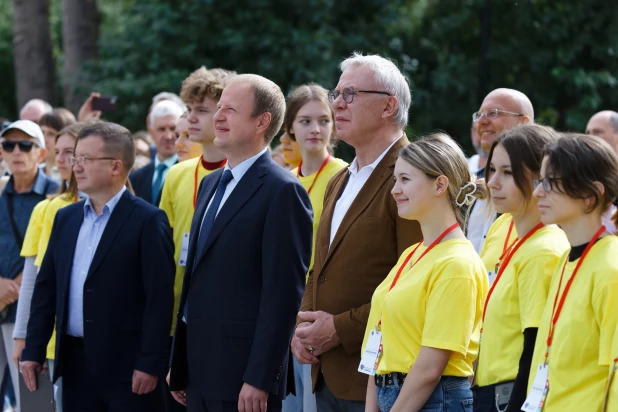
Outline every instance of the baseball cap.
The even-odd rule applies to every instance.
[[[25,133],[31,137],[36,139],[38,144],[41,148],[45,148],[45,141],[44,136],[41,129],[39,125],[29,120],[19,120],[12,123],[1,132],[0,137],[4,138],[4,137],[10,130],[15,129],[19,130]]]

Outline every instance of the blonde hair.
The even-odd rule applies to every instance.
[[[444,175],[448,180],[447,195],[460,226],[465,230],[467,209],[475,199],[485,199],[487,195],[487,188],[483,179],[477,179],[476,175],[470,173],[466,159],[461,148],[447,133],[439,132],[425,136],[411,143],[400,151],[399,157],[431,178],[436,178]]]

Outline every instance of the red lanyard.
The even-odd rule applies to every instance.
[[[495,272],[497,273],[499,270],[499,268],[503,259],[507,253],[513,246],[518,240],[518,238],[515,238],[511,244],[512,245],[508,245],[508,241],[511,235],[514,225],[514,221],[511,221],[503,247],[503,251],[495,265]]]
[[[309,195],[310,194],[312,189],[318,178],[321,172],[322,172],[326,165],[329,161],[331,157],[329,153],[318,170],[314,179],[307,191]],[[297,170],[297,178],[301,177],[300,176],[302,165],[302,159]]]
[[[559,299],[562,282],[565,269],[569,259],[565,260],[562,270],[558,287],[554,301],[550,326],[547,341],[547,347],[545,355],[545,364],[548,364],[549,350],[552,344],[555,326],[559,318],[567,295],[568,295],[574,279],[586,256],[595,243],[605,231],[606,227],[602,225],[592,238],[585,249],[574,270],[573,273],[565,285],[565,289],[562,295]]]
[[[194,210],[196,206],[196,205],[198,186],[198,173],[200,165],[202,165],[203,161],[203,155],[201,155],[196,166],[194,174],[194,185],[193,202]],[[227,162],[226,158],[225,160],[223,160],[218,168],[224,167]]]
[[[459,226],[459,224],[455,223],[444,231],[421,255],[412,265],[411,268],[412,268],[430,251],[445,237]],[[393,289],[397,282],[404,269],[416,251],[420,246],[424,242],[421,240],[411,253],[407,256],[403,263],[400,267],[389,289],[389,291]]]
[[[531,230],[519,241],[513,247],[513,243],[507,251],[505,259],[503,264],[500,265],[497,275],[496,279],[494,280],[486,298],[483,311],[482,322],[484,321],[489,300],[494,290],[510,261],[519,248],[533,235],[544,226],[543,223],[539,223]],[[510,236],[510,230],[509,233]],[[481,330],[482,333],[482,327]]]

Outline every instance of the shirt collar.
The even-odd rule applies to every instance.
[[[176,164],[178,160],[178,158],[177,154],[174,154],[174,155],[168,158],[163,161],[160,160],[158,155],[155,156],[154,163],[155,169],[156,169],[158,165],[162,163],[166,165],[168,169],[169,168]]]
[[[47,180],[50,179],[45,175],[46,174],[39,169],[38,168],[37,173],[33,187],[31,191],[39,195],[44,196],[47,194],[45,190],[48,184]],[[7,183],[5,190],[9,193],[16,195],[19,194],[15,190],[13,185],[14,185],[13,181],[14,177],[12,175]],[[20,194],[25,194],[24,192]]]
[[[126,186],[123,186],[118,193],[113,196],[104,206],[102,210],[102,214],[107,213],[111,214],[115,208],[123,194],[126,190]],[[94,209],[92,205],[91,199],[87,196],[84,206],[84,212],[86,215],[90,211],[94,213]]]
[[[224,170],[230,170],[232,174],[235,181],[238,182],[244,175],[248,170],[257,160],[261,156],[269,149],[265,147],[261,152],[245,160],[237,165],[233,169],[229,167],[229,163],[226,163]]]
[[[378,157],[374,162],[368,165],[363,168],[367,168],[371,170],[375,169],[380,162],[386,155],[391,148],[396,144],[399,139],[394,140]],[[349,172],[353,175],[355,175],[359,172],[357,158],[354,159],[348,168]]]

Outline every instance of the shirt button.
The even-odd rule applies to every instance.
[[[323,275],[320,275],[318,278],[318,282],[320,283],[324,283],[326,279]]]

